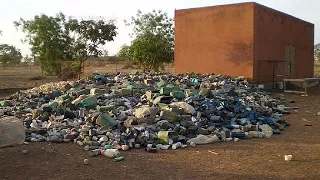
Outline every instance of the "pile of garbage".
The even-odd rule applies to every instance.
[[[26,132],[25,141],[30,142],[46,141],[59,143],[68,142],[73,142],[83,146],[90,156],[96,156],[102,154],[108,157],[121,159],[119,150],[145,147],[147,152],[156,152],[161,149],[177,149],[182,147],[228,141],[237,141],[241,139],[262,138],[269,138],[274,134],[280,134],[289,124],[280,118],[284,115],[289,113],[289,108],[281,104],[281,100],[270,97],[268,93],[257,86],[249,83],[242,77],[234,78],[211,74],[204,75],[198,74],[185,74],[181,75],[165,74],[117,74],[95,74],[85,80],[74,82],[49,83],[33,89],[21,91],[0,102],[0,116],[15,116],[23,119]]]

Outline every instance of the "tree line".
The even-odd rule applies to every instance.
[[[40,65],[43,72],[47,75],[58,75],[61,71],[61,62],[66,61],[73,61],[72,66],[75,71],[80,72],[84,65],[84,63],[88,58],[106,55],[107,51],[102,49],[102,46],[109,42],[114,40],[118,33],[114,20],[104,20],[103,18],[89,19],[83,19],[79,20],[71,17],[66,17],[63,13],[59,13],[54,16],[48,16],[44,14],[34,16],[34,18],[27,20],[21,18],[13,24],[20,30],[25,33],[25,38],[23,41],[30,44],[31,48],[32,57],[27,57],[23,59],[28,62],[35,61]],[[151,71],[157,72],[164,69],[165,64],[172,63],[174,58],[174,20],[168,17],[167,13],[154,10],[147,13],[143,13],[139,10],[135,16],[132,16],[130,20],[125,21],[126,25],[132,28],[132,32],[129,36],[133,37],[133,41],[128,45],[123,45],[117,55],[119,59],[124,60],[135,65],[144,72]],[[23,58],[19,49],[9,44],[0,44],[0,65],[5,67],[19,64]],[[314,46],[314,60],[320,61],[320,43]],[[4,34],[0,29],[0,35]]]
[[[15,27],[26,35],[23,41],[31,46],[31,51],[33,59],[39,63],[43,72],[47,75],[58,75],[61,71],[61,63],[65,61],[72,61],[72,67],[79,72],[83,67],[86,60],[92,57],[104,56],[108,52],[101,47],[107,43],[114,40],[118,33],[117,28],[115,24],[115,20],[106,20],[100,17],[95,19],[78,19],[71,17],[66,17],[63,13],[59,13],[54,16],[50,16],[43,14],[34,16],[34,18],[27,20],[20,18],[20,20],[14,22]],[[173,62],[174,36],[173,19],[169,18],[167,14],[161,11],[154,11],[147,13],[138,12],[136,17],[132,17],[129,21],[125,21],[127,26],[132,27],[134,33],[130,34],[134,39],[130,45],[126,45],[122,47],[117,56],[121,59],[136,65],[144,71],[148,71],[152,70],[157,71],[164,69],[164,64]],[[0,47],[0,64],[3,66],[15,65],[21,62],[22,56],[19,49],[7,44],[2,44]],[[30,61],[30,57],[27,57],[26,60]]]

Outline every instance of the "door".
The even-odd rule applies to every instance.
[[[285,60],[289,62],[290,63],[286,63],[287,65],[285,67],[285,71],[287,75],[290,75],[290,78],[295,78],[295,47],[290,45],[291,46],[286,46],[285,49]]]

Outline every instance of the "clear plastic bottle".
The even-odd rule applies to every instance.
[[[178,142],[172,145],[172,149],[175,150],[180,147],[181,147],[182,143],[180,142]]]

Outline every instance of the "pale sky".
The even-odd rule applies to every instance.
[[[118,34],[114,42],[108,42],[105,47],[111,55],[116,54],[123,44],[130,44],[131,38],[130,40],[129,33],[131,32],[131,28],[125,26],[123,20],[127,19],[136,14],[137,10],[140,9],[144,12],[148,12],[154,9],[163,11],[168,13],[170,17],[174,17],[174,9],[181,9],[208,6],[244,2],[248,1],[234,0],[152,0],[77,0],[0,0],[0,28],[3,32],[3,36],[0,36],[0,44],[4,44],[4,43],[13,45],[20,49],[23,55],[30,54],[29,45],[21,43],[20,40],[24,38],[24,34],[16,29],[13,24],[13,21],[17,20],[21,17],[28,20],[39,14],[55,15],[56,13],[61,12],[68,16],[83,17],[96,17],[101,16],[107,19],[117,19]],[[320,0],[257,0],[256,2],[297,17],[315,24],[315,43],[320,42],[320,30],[317,25],[320,25],[320,12],[319,14]]]

